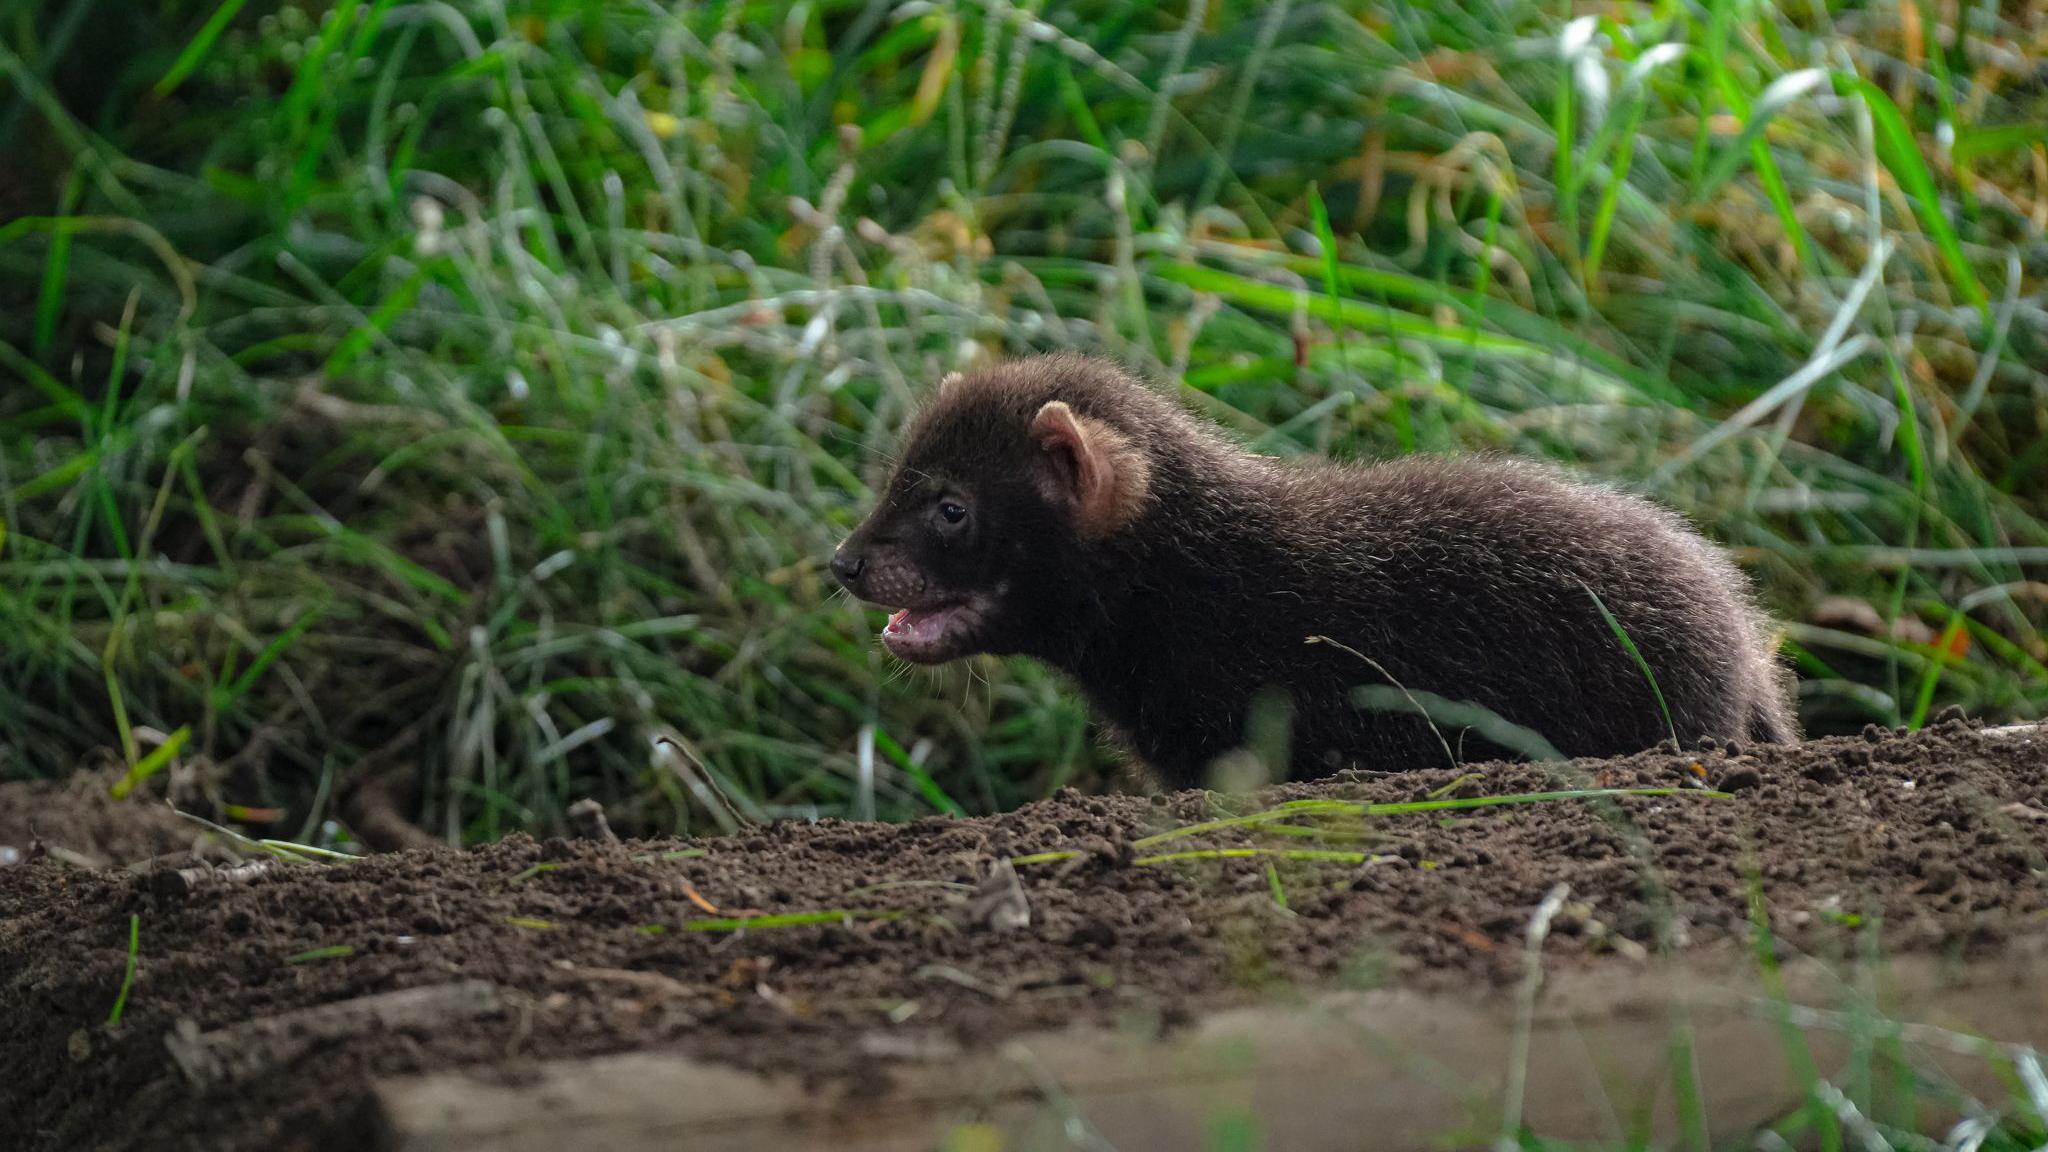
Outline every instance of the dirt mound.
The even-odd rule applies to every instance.
[[[81,773],[64,782],[38,781],[0,783],[0,866],[26,861],[38,845],[64,862],[81,866],[102,867],[136,863],[183,851],[193,846],[197,826],[181,818],[161,803],[141,799],[113,800],[107,787],[116,777],[103,773]]]
[[[210,880],[33,865],[0,870],[0,1017],[13,1023],[0,1050],[0,1147],[310,1149],[335,1131],[355,1132],[369,1075],[662,1045],[753,1069],[786,1071],[856,1091],[887,1091],[887,1058],[934,1046],[985,1047],[1010,1034],[1079,1019],[1170,1027],[1195,1012],[1316,983],[1487,989],[1516,974],[1529,913],[1560,882],[1571,895],[1545,946],[1555,965],[1634,964],[1647,950],[1729,957],[1748,945],[1753,882],[1784,946],[1820,954],[1985,951],[2043,921],[2048,905],[2048,737],[1988,734],[1951,720],[1922,733],[1555,765],[1497,765],[1283,787],[1257,797],[1064,795],[1001,817],[901,825],[781,824],[722,839],[615,843],[513,840],[471,851],[410,851],[339,866],[279,865]],[[497,995],[439,1015],[249,1026],[280,1014],[378,993],[470,980],[489,981]],[[235,1054],[233,1071],[180,1072],[164,1041],[182,1027],[184,1042]],[[131,915],[139,926],[138,968],[118,1027],[106,1024],[128,968]],[[1587,789],[1657,789],[1650,795],[1530,795]]]

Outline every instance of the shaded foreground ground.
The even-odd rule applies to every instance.
[[[1826,957],[1866,952],[1986,955],[2048,923],[2048,738],[1990,735],[1952,720],[1910,737],[1877,732],[1802,746],[1431,772],[1280,788],[1259,797],[1066,795],[996,818],[875,827],[827,821],[694,842],[510,841],[470,851],[412,851],[339,865],[277,864],[235,879],[180,876],[175,855],[134,869],[89,870],[47,855],[0,870],[0,1148],[301,1148],[353,1129],[369,1144],[362,1092],[370,1076],[481,1063],[524,1065],[544,1058],[659,1045],[852,1093],[887,1092],[889,1056],[935,1045],[985,1047],[1009,1035],[1078,1020],[1168,1030],[1197,1013],[1314,984],[1487,991],[1520,973],[1522,935],[1534,908],[1561,882],[1571,896],[1544,948],[1550,966],[1635,965],[1665,949],[1732,964],[1749,945],[1753,879],[1783,946]],[[503,992],[490,1010],[407,1024],[240,1034],[233,1075],[193,1078],[170,1058],[167,1033],[220,1030],[311,1006],[460,979],[488,980]],[[1464,808],[1474,799],[1582,789],[1675,789],[1667,794],[1560,798]],[[58,821],[62,794],[44,793],[39,833],[92,836],[87,825]],[[140,930],[135,977],[118,1026],[107,1024],[129,963],[131,916]],[[19,835],[24,794],[0,792],[0,833]],[[1294,801],[1284,817],[1177,831]],[[169,852],[181,834],[160,828],[134,843]],[[98,854],[124,841],[104,836],[70,854]],[[1439,805],[1388,814],[1361,803]],[[1005,888],[998,862],[1014,858],[1017,885]]]

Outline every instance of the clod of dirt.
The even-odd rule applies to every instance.
[[[1926,895],[1941,895],[1955,888],[1961,880],[1961,873],[1954,865],[1944,862],[1938,862],[1924,867],[1920,891]]]
[[[1743,764],[1731,767],[1722,774],[1717,782],[1717,786],[1724,792],[1738,792],[1757,787],[1762,783],[1763,777],[1755,765]]]
[[[1061,796],[996,818],[924,820],[901,826],[781,823],[695,843],[512,840],[468,851],[412,850],[335,866],[285,864],[174,895],[128,873],[26,863],[0,872],[0,1149],[179,1148],[293,1152],[360,1123],[369,1078],[456,1066],[525,1066],[535,1060],[666,1044],[706,1060],[886,1091],[886,1062],[987,1047],[1019,1032],[1079,1021],[1157,1020],[1165,1028],[1278,987],[1394,982],[1467,996],[1520,979],[1529,917],[1557,884],[1570,886],[1543,945],[1545,966],[1628,965],[1647,953],[1682,950],[1702,964],[1742,963],[1749,947],[1751,882],[1760,884],[1779,946],[1835,958],[1862,954],[1874,929],[1885,953],[1982,954],[2048,924],[2048,824],[2020,810],[2048,811],[2048,734],[1992,735],[1952,721],[1907,738],[1889,732],[1782,747],[1547,765],[1487,765],[1285,786],[1254,796]],[[494,989],[482,1009],[392,1020],[360,1008],[380,997],[467,981]],[[983,890],[990,917],[1020,896],[1030,918],[1006,931],[962,930],[960,893],[988,882],[991,855],[1011,876]],[[105,1025],[127,970],[130,914],[141,924],[135,977],[118,1030]],[[1469,807],[1476,801],[1592,787],[1655,792]],[[166,1057],[166,1040],[200,1047],[194,1084]],[[231,1084],[209,1078],[207,1056],[235,1053]],[[105,805],[80,800],[79,844]],[[1704,770],[1730,795],[1697,789]],[[70,820],[45,796],[43,819]],[[1364,803],[1411,806],[1366,816]]]
[[[602,842],[617,842],[618,838],[609,825],[602,804],[597,800],[585,797],[569,805],[565,814],[579,837]]]

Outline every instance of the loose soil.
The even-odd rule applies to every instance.
[[[926,820],[903,826],[789,822],[718,840],[609,842],[515,839],[471,850],[412,850],[335,866],[280,864],[230,878],[180,880],[175,859],[135,870],[73,868],[47,856],[0,871],[0,1148],[286,1149],[371,1145],[362,1112],[369,1077],[474,1064],[518,1072],[537,1059],[654,1046],[761,1071],[793,1073],[831,1091],[887,1092],[890,1059],[937,1047],[984,1048],[1019,1032],[1081,1020],[1169,1030],[1198,1012],[1318,985],[1398,984],[1475,993],[1518,975],[1530,911],[1560,882],[1571,899],[1544,946],[1550,966],[1634,965],[1656,950],[1734,964],[1752,945],[1750,893],[1758,885],[1779,947],[1832,957],[1866,952],[1982,955],[2048,925],[2048,737],[1986,734],[1953,717],[1910,737],[1881,730],[1789,748],[1719,748],[1558,765],[1494,765],[1286,786],[1252,797],[1063,795],[997,818]],[[234,1083],[195,1086],[167,1057],[165,1037],[180,1025],[210,1031],[361,996],[462,980],[486,980],[503,990],[497,1007],[438,1020],[321,1030],[270,1050],[250,1040],[253,1070]],[[1676,788],[1665,795],[1563,799],[1387,815],[1299,806],[1281,828],[1237,826],[1148,841],[1172,829],[1299,800],[1405,803],[1588,788]],[[131,915],[140,928],[137,971],[118,1026],[107,1024],[128,964]],[[841,911],[828,923],[736,925],[749,917]],[[1017,886],[1005,890],[998,862],[1015,856]]]
[[[161,802],[110,799],[109,790],[119,774],[103,772],[82,772],[63,782],[37,781],[0,783],[0,866],[21,863],[40,853],[53,854],[60,863],[89,867],[129,864],[191,851],[201,827],[181,817]]]

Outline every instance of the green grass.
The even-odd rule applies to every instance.
[[[1683,747],[1670,713],[1669,708],[1653,670],[1629,634],[1596,593],[1581,580],[1581,586],[1593,603],[1607,627],[1643,675],[1667,727],[1673,751],[1680,751]]]
[[[140,921],[138,914],[131,914],[129,918],[129,936],[124,975],[116,999],[109,1012],[106,1023],[109,1028],[118,1026],[127,1003],[134,981],[139,955]]]
[[[1603,788],[1439,798],[1393,803],[1377,803],[1322,799],[1288,801],[1257,812],[1184,825],[1132,841],[1132,846],[1138,849],[1221,830],[1254,828],[1279,829],[1294,821],[1342,821],[1436,812],[1457,812],[1492,807],[1579,801],[1597,801],[1628,797],[1697,797],[1704,800],[1726,800],[1729,794],[1706,789],[1667,787]]]
[[[1702,788],[1649,787],[1580,789],[1458,797],[1437,797],[1400,803],[1375,803],[1325,799],[1289,800],[1269,808],[1185,824],[1130,841],[1132,867],[1149,867],[1196,861],[1263,859],[1276,905],[1285,910],[1287,906],[1277,867],[1281,863],[1373,865],[1388,861],[1389,853],[1321,847],[1333,843],[1373,843],[1390,849],[1400,842],[1398,835],[1368,826],[1372,820],[1404,815],[1468,811],[1492,807],[1579,802],[1608,803],[1624,797],[1654,798],[1675,797],[1726,800],[1730,794]],[[1062,863],[1083,857],[1078,850],[1056,850],[1010,857],[1009,864],[1018,867]],[[1233,840],[1279,838],[1273,843],[1240,843],[1158,852],[1148,850],[1190,839],[1219,835]],[[1424,860],[1420,867],[1436,866]]]
[[[1986,46],[2028,42],[1991,10],[1907,45],[1884,9],[1648,4],[1569,24],[1555,4],[1207,4],[1197,26],[1179,5],[949,6],[568,3],[164,3],[108,21],[85,0],[0,3],[0,248],[0,593],[0,776],[50,775],[108,760],[139,781],[169,764],[237,765],[230,802],[285,804],[311,842],[364,761],[415,765],[422,826],[461,841],[559,827],[569,801],[596,795],[621,825],[702,832],[784,815],[984,812],[1099,778],[1106,761],[1074,696],[1029,664],[902,675],[872,642],[879,619],[834,593],[825,566],[921,389],[948,370],[1036,348],[1094,348],[1178,384],[1195,404],[1271,454],[1497,450],[1553,457],[1675,504],[1735,550],[1790,628],[1813,730],[1917,722],[1950,702],[1999,718],[2042,713],[2048,492],[2037,126],[2048,109],[2019,71],[1984,68]],[[1949,629],[1940,647],[1807,622],[1829,594]]]
[[[704,918],[681,922],[679,931],[723,933],[825,924],[848,923],[859,920],[889,920],[899,918],[901,913],[888,910],[833,909],[802,912],[727,918]]]

